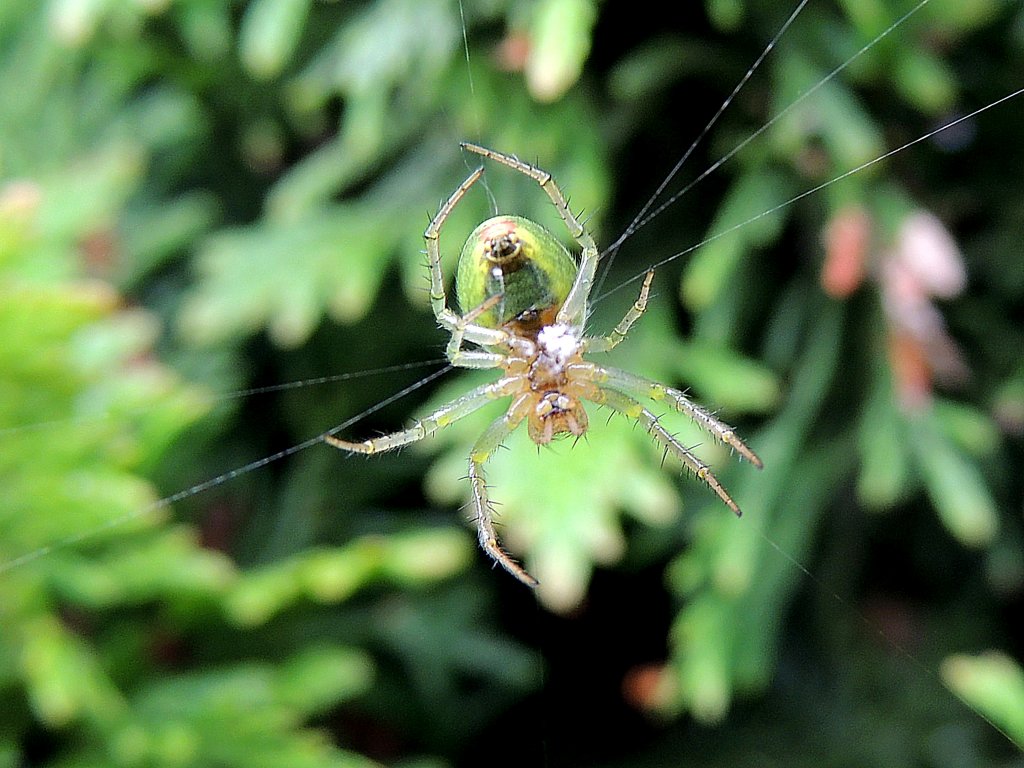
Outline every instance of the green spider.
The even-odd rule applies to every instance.
[[[660,401],[692,417],[702,428],[761,469],[762,462],[727,425],[678,390],[627,372],[586,361],[583,353],[608,351],[620,343],[645,310],[654,271],[647,272],[637,300],[608,336],[584,336],[589,300],[600,255],[593,238],[570,210],[564,196],[549,173],[509,155],[464,142],[465,149],[502,164],[535,180],[549,197],[582,253],[579,264],[551,233],[531,220],[503,214],[486,220],[471,233],[462,250],[456,276],[456,292],[463,316],[447,305],[439,246],[440,229],[463,196],[483,176],[483,166],[473,171],[441,207],[424,232],[429,263],[431,305],[439,325],[452,334],[445,353],[453,366],[468,368],[501,368],[503,376],[442,406],[407,429],[356,443],[325,435],[326,443],[350,452],[372,454],[392,450],[421,440],[499,398],[512,398],[509,408],[477,440],[469,454],[469,471],[479,543],[492,559],[531,588],[539,583],[503,550],[497,539],[493,508],[488,498],[482,465],[525,419],[531,441],[543,446],[562,433],[581,437],[589,426],[582,400],[607,407],[640,423],[659,444],[704,482],[739,516],[740,510],[706,464],[668,432],[640,400]],[[467,341],[477,349],[463,349]]]

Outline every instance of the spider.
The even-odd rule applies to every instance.
[[[544,446],[560,435],[582,436],[589,426],[583,400],[607,407],[641,424],[653,439],[712,489],[739,516],[739,508],[706,464],[669,433],[642,401],[662,402],[694,419],[699,426],[760,469],[763,462],[735,434],[732,428],[678,390],[628,372],[584,360],[584,353],[605,352],[617,346],[646,309],[654,271],[647,271],[636,302],[607,336],[586,336],[584,326],[600,253],[593,238],[569,208],[566,198],[548,172],[500,152],[465,142],[460,147],[533,178],[547,195],[582,252],[579,264],[553,234],[535,222],[518,216],[498,215],[483,222],[469,236],[460,254],[455,287],[462,316],[447,305],[439,245],[440,231],[453,210],[485,171],[482,166],[473,171],[442,205],[424,232],[430,275],[430,301],[438,324],[451,334],[445,354],[453,366],[480,369],[501,368],[503,376],[456,398],[404,430],[355,443],[325,435],[325,442],[345,451],[372,454],[393,450],[425,438],[497,399],[512,398],[508,408],[478,439],[469,453],[469,478],[480,546],[493,560],[526,585],[537,586],[539,582],[505,552],[497,538],[493,509],[487,494],[483,466],[505,439],[525,420],[531,441]]]

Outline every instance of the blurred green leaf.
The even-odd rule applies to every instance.
[[[467,563],[469,549],[465,540],[453,532],[435,531],[388,537],[365,537],[337,550],[308,552],[246,574],[227,594],[225,606],[232,621],[243,626],[263,624],[276,614],[303,598],[329,603],[346,600],[357,590],[385,579],[410,586],[444,578],[463,568]]]
[[[901,57],[895,81],[907,100],[912,102],[925,112],[938,113],[949,109],[954,102],[956,93],[955,77],[938,57],[914,50],[909,50]]]
[[[21,647],[21,664],[29,698],[35,711],[43,722],[50,726],[65,727],[80,719],[102,724],[123,713],[125,703],[104,674],[96,657],[87,644],[76,638],[63,627],[55,617],[42,615],[24,621],[17,629],[17,641]]]
[[[538,101],[547,102],[558,100],[578,79],[590,50],[592,28],[596,20],[596,7],[592,0],[541,0],[535,5],[530,32],[530,48],[525,67],[526,80],[531,93]]]
[[[682,297],[686,304],[696,312],[720,300],[722,294],[729,290],[738,262],[760,246],[774,239],[784,222],[784,212],[765,214],[788,199],[786,180],[770,173],[754,171],[746,174],[733,187],[723,202],[709,230],[710,241],[692,256],[686,270],[682,286]]]
[[[896,404],[889,371],[883,365],[877,365],[874,374],[873,388],[866,404],[859,428],[859,445],[861,461],[861,470],[858,477],[858,495],[868,509],[880,509],[891,507],[907,492],[910,481],[910,459],[907,443],[907,428]]]
[[[305,341],[319,323],[322,306],[328,305],[339,320],[352,320],[365,313],[383,275],[378,259],[393,247],[394,233],[390,232],[385,218],[380,212],[351,207],[341,207],[283,226],[220,234],[208,244],[200,262],[208,278],[202,291],[194,295],[182,314],[183,330],[192,338],[205,344],[241,333],[250,333],[269,323],[271,336],[282,345],[293,346]],[[237,279],[241,273],[256,277],[244,284]],[[298,270],[294,260],[301,254]]]
[[[938,513],[951,533],[967,546],[980,547],[990,542],[997,533],[999,523],[994,502],[976,465],[954,446],[939,428],[934,412],[929,411],[910,422],[910,442],[921,471],[926,488]]]
[[[1016,661],[1002,653],[990,652],[978,656],[956,655],[945,660],[941,670],[944,681],[960,696],[1006,732],[1007,736],[1020,748],[1024,743],[1024,672]]]
[[[310,0],[255,0],[247,6],[241,23],[239,44],[241,60],[249,72],[258,79],[268,79],[280,73],[296,49],[309,12]]]
[[[682,380],[692,384],[707,400],[732,413],[767,411],[779,400],[779,384],[775,376],[763,366],[736,355],[725,348],[699,342],[683,344],[675,358],[677,371]]]

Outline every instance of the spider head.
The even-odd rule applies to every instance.
[[[565,247],[550,232],[540,225],[522,217],[504,215],[491,218],[479,225],[468,238],[461,253],[456,279],[456,292],[463,313],[479,306],[492,296],[500,294],[504,297],[493,309],[481,314],[477,321],[481,325],[498,328],[507,323],[542,314],[553,308],[557,311],[568,294],[577,273],[576,262]]]
[[[534,407],[527,421],[529,438],[536,444],[543,445],[550,443],[554,437],[563,434],[570,434],[578,438],[586,432],[588,425],[587,415],[580,400],[562,391],[554,390],[538,394]]]

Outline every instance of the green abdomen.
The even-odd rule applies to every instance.
[[[499,327],[512,320],[521,319],[524,313],[539,312],[561,306],[569,292],[577,272],[576,263],[566,248],[539,224],[517,216],[497,216],[486,221],[476,228],[466,241],[461,254],[456,279],[456,291],[461,311],[465,313],[479,306],[493,295],[504,296],[495,308],[481,315],[475,322],[488,327]]]

